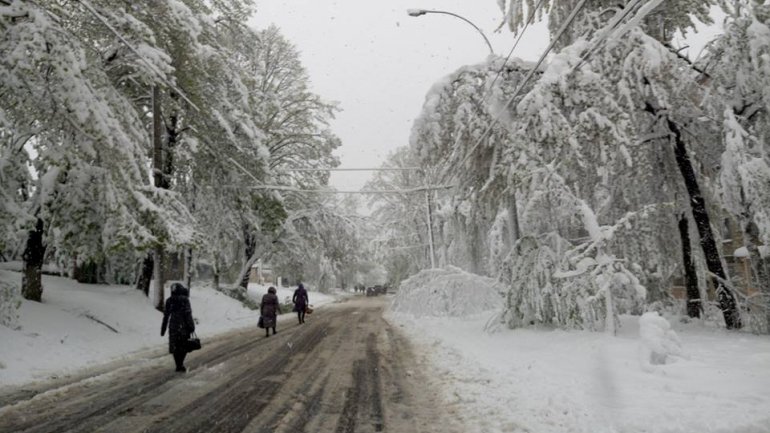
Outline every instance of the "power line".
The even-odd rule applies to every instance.
[[[117,31],[99,12],[85,0],[75,0],[79,3],[83,5],[86,9],[109,29],[114,35],[120,39],[122,43],[128,47],[161,81],[180,95],[180,97],[193,107],[196,111],[200,112],[200,110],[184,93],[165,78],[163,73],[160,71],[150,62],[135,48],[124,38],[122,34]]]
[[[534,18],[535,12],[541,7],[545,0],[539,0],[538,4],[533,8],[528,19],[525,24],[518,36],[514,44],[505,59],[505,60],[497,72],[496,75],[491,84],[487,89],[481,99],[482,104],[484,103],[494,87],[502,72],[504,70],[514,51],[518,45],[524,34]]]
[[[305,189],[279,185],[257,185],[248,188],[251,189],[261,189],[293,192],[327,194],[402,194],[454,188],[456,185],[447,185],[427,186],[403,189],[379,190],[346,190],[324,189]]]
[[[157,69],[154,65],[141,55],[141,53],[129,43],[125,37],[119,32],[92,6],[85,0],[76,0],[81,4],[93,15],[108,28],[111,32],[143,62],[157,76],[159,80],[172,89],[197,112],[201,114],[201,109],[194,103],[177,87],[167,80],[162,72]],[[226,158],[253,180],[259,183],[260,181],[249,171],[236,160],[230,156],[226,156]],[[220,156],[209,143],[204,140],[202,142],[215,157],[215,158]]]
[[[597,38],[589,49],[584,52],[576,66],[572,68],[571,73],[582,67],[592,55],[599,51],[604,45],[608,38],[618,27],[623,20],[636,9],[638,10],[642,8],[641,4],[641,0],[633,0],[624,7],[622,13],[615,14],[608,24],[603,33]],[[656,4],[646,12],[645,15],[658,6]]]
[[[420,171],[424,170],[420,167],[388,167],[366,168],[323,168],[291,168],[274,170],[277,172],[307,172],[330,171]]]
[[[475,150],[487,136],[500,119],[503,111],[509,107],[520,93],[542,63],[547,55],[553,48],[567,28],[575,18],[577,14],[585,4],[586,0],[580,0],[558,31],[556,35],[543,53],[534,67],[530,70],[501,110],[497,113],[488,127],[471,149],[467,152],[465,157],[459,164],[460,167],[468,160]]]

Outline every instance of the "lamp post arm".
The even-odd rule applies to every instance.
[[[473,27],[483,38],[489,49],[490,54],[494,54],[493,48],[490,42],[486,36],[481,29],[472,22],[464,17],[460,15],[451,12],[438,10],[422,10],[422,12],[427,13],[431,13],[451,15],[464,21]]]

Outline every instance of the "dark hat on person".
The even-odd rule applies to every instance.
[[[189,290],[182,284],[178,282],[176,282],[171,285],[171,293],[172,295],[183,296],[189,296]]]
[[[304,287],[302,283],[299,283],[298,286],[298,288],[304,289]]]
[[[268,293],[272,293],[275,294],[276,292],[276,288],[272,286],[271,285],[268,289]]]

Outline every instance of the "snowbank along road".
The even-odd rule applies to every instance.
[[[260,329],[235,332],[204,342],[204,348],[189,355],[187,363],[189,372],[181,375],[174,372],[171,356],[157,352],[150,358],[138,358],[104,374],[93,373],[57,383],[17,389],[0,394],[0,432],[381,432],[458,432],[441,408],[440,399],[426,384],[424,376],[418,369],[408,342],[381,317],[387,300],[377,298],[359,298],[343,303],[326,306],[307,318],[306,325],[297,325],[295,321],[279,324],[277,335],[266,338]]]

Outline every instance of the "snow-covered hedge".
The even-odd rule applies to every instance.
[[[417,317],[462,317],[502,308],[503,304],[502,292],[504,288],[500,283],[493,279],[469,273],[455,267],[450,266],[445,268],[424,270],[403,281],[400,286],[391,307],[392,312],[408,314]]]

